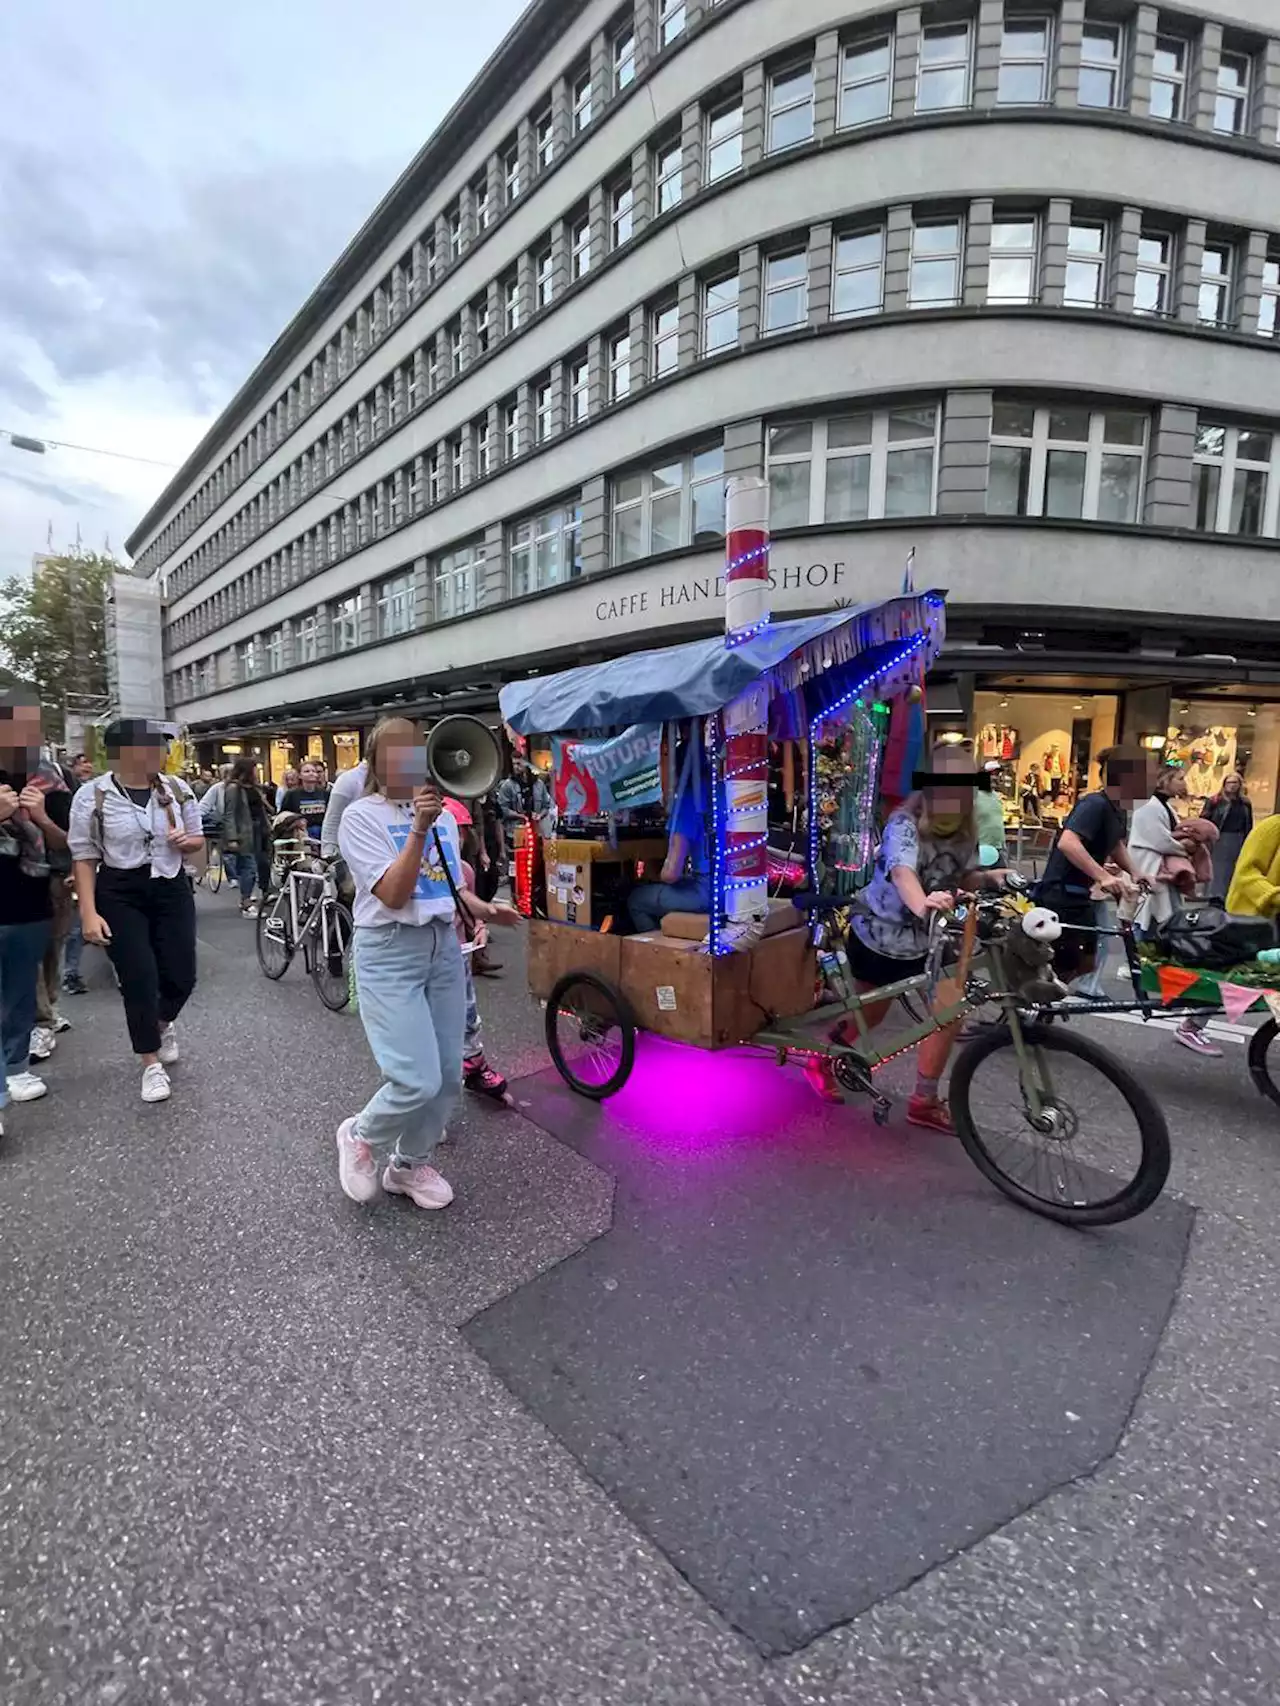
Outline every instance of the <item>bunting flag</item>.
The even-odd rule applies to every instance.
[[[1259,989],[1223,981],[1219,985],[1220,996],[1225,1017],[1229,1023],[1236,1023],[1259,998]]]
[[[1168,1004],[1184,994],[1200,980],[1199,972],[1183,967],[1160,965],[1157,970],[1158,983],[1163,1004]]]
[[[1261,992],[1264,1000],[1273,1018],[1280,1022],[1280,991],[1268,989]]]

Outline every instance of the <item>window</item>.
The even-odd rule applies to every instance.
[[[505,464],[513,462],[521,453],[521,438],[518,402],[512,398],[504,404],[502,410],[503,454]]]
[[[492,437],[489,419],[487,415],[476,422],[474,427],[475,455],[475,478],[480,479],[485,477],[490,473],[492,465]]]
[[[1106,228],[1102,223],[1073,221],[1069,227],[1064,302],[1068,306],[1097,308],[1104,305],[1103,279],[1106,260]]]
[[[587,128],[592,118],[592,89],[590,71],[581,74],[573,86],[572,99],[572,116],[573,132],[576,136]]]
[[[994,404],[987,509],[990,514],[1057,517],[1129,524],[1138,522],[1144,470],[1148,418],[1143,414],[1119,410],[1092,411],[1082,406],[1037,406],[1019,401],[997,399]]]
[[[554,161],[554,120],[552,110],[546,109],[535,121],[535,142],[537,171],[540,173],[548,169]]]
[[[544,513],[517,521],[508,530],[508,555],[511,597],[517,597],[580,577],[582,573],[581,540],[582,511],[579,503],[548,510]]]
[[[1046,17],[1010,17],[1005,20],[1002,32],[997,97],[1000,104],[1039,104],[1048,100],[1050,91],[1051,23]]]
[[[656,158],[656,172],[657,184],[656,207],[659,215],[676,206],[682,200],[682,175],[683,167],[681,142],[677,141],[657,150]]]
[[[535,283],[537,303],[540,309],[546,307],[553,301],[554,286],[553,263],[553,251],[549,245],[535,256]]]
[[[462,329],[460,323],[455,321],[449,329],[450,376],[457,377],[461,372],[463,363],[462,358],[463,342]]]
[[[464,485],[464,448],[462,435],[458,434],[448,441],[450,468],[450,493],[458,493]]]
[[[773,528],[846,523],[893,516],[928,515],[934,511],[939,411],[933,403],[864,411],[848,416],[772,426],[767,431],[767,462],[771,496],[770,520]]]
[[[679,311],[677,302],[669,302],[655,309],[652,315],[651,330],[653,378],[658,378],[677,369],[679,355]]]
[[[361,596],[357,593],[340,600],[335,607],[332,626],[334,651],[339,653],[353,649],[359,644],[359,629],[361,610]]]
[[[634,195],[630,180],[614,188],[611,199],[611,242],[614,250],[627,242],[633,234],[634,208]]]
[[[686,9],[685,0],[660,0],[659,9],[659,40],[662,47],[668,46],[684,32],[686,21]]]
[[[502,284],[504,335],[510,335],[518,329],[521,322],[520,295],[519,279],[517,275],[510,275]]]
[[[634,81],[636,72],[635,38],[633,29],[627,29],[613,41],[613,84],[615,92],[620,92]]]
[[[835,244],[831,313],[832,318],[879,313],[883,304],[884,234],[881,228],[837,237]]]
[[[403,571],[380,584],[376,590],[375,599],[377,637],[383,639],[409,632],[413,625],[413,583],[411,571]]]
[[[1168,315],[1172,310],[1172,274],[1174,243],[1171,234],[1153,231],[1142,231],[1139,239],[1134,294],[1134,311],[1139,314]]]
[[[1264,260],[1258,321],[1258,336],[1273,337],[1277,336],[1277,305],[1280,300],[1280,256],[1273,252]]]
[[[462,217],[460,208],[455,207],[448,216],[449,249],[451,259],[456,260],[461,256],[463,247],[462,224]]]
[[[569,367],[569,415],[571,424],[576,424],[586,421],[589,416],[590,401],[589,392],[589,360],[584,356],[572,362]]]
[[[718,447],[678,458],[648,470],[616,477],[612,483],[612,560],[615,565],[635,561],[660,552],[724,539],[724,481],[722,448]]]
[[[592,264],[591,249],[591,230],[589,218],[585,216],[571,230],[571,277],[575,280],[582,278],[589,272]]]
[[[1122,61],[1122,32],[1120,27],[1086,22],[1081,50],[1078,99],[1079,106],[1099,108],[1113,108],[1121,105]]]
[[[1037,223],[1035,219],[997,218],[993,223],[987,299],[992,304],[1029,304],[1037,299]]]
[[[512,143],[505,152],[503,158],[503,171],[506,203],[510,205],[516,201],[521,193],[522,188],[520,158],[518,144]]]
[[[964,107],[969,103],[970,43],[968,24],[931,25],[922,32],[916,94],[916,111],[925,111]]]
[[[631,387],[631,341],[629,332],[623,332],[613,336],[609,341],[608,350],[609,372],[609,395],[612,402],[629,395]]]
[[[434,448],[427,455],[427,485],[429,502],[432,507],[440,503],[443,495],[443,473],[442,456],[439,448]]]
[[[478,233],[487,230],[492,220],[492,207],[487,178],[482,178],[477,180],[472,189],[476,228]]]
[[[954,305],[959,302],[962,253],[962,227],[959,219],[919,222],[913,228],[909,293],[909,306],[913,308],[929,308]]]
[[[1180,38],[1161,35],[1157,37],[1153,64],[1149,112],[1152,117],[1173,122],[1184,120],[1186,109],[1186,71],[1188,44]]]
[[[1226,533],[1244,537],[1271,536],[1276,533],[1276,435],[1266,430],[1233,427],[1202,421],[1197,430],[1194,464],[1195,529],[1202,531]]]
[[[256,639],[251,639],[237,648],[240,680],[253,680],[260,672],[260,658]]]
[[[273,674],[280,673],[284,666],[284,629],[281,625],[268,634],[266,642],[266,665],[268,673]]]
[[[891,36],[884,35],[845,46],[842,54],[839,99],[839,124],[843,129],[888,118],[892,107],[893,44]]]
[[[553,388],[550,379],[538,384],[535,393],[535,438],[538,443],[545,443],[552,436],[553,423]]]
[[[1201,266],[1201,282],[1199,288],[1198,315],[1199,323],[1229,328],[1232,320],[1232,254],[1230,246],[1220,242],[1208,242],[1204,248]]]
[[[491,325],[488,299],[486,295],[477,299],[473,306],[473,322],[477,355],[483,355],[489,351],[491,340]]]
[[[806,325],[808,313],[808,258],[805,250],[782,255],[767,257],[764,268],[764,296],[763,329],[765,333],[792,329]]]
[[[1214,109],[1214,130],[1229,134],[1244,134],[1247,127],[1250,74],[1250,64],[1247,55],[1223,52],[1220,60]]]
[[[737,97],[732,102],[713,110],[707,118],[705,182],[711,183],[739,169],[742,164],[742,142],[743,110],[741,97]]]
[[[434,568],[435,617],[438,622],[476,611],[479,604],[481,581],[486,558],[485,544],[479,541],[444,554],[436,560]]]
[[[702,351],[704,355],[738,344],[739,275],[733,274],[723,279],[709,283],[704,287]]]
[[[767,152],[781,151],[812,139],[814,131],[814,82],[812,65],[807,64],[775,73],[770,79]]]

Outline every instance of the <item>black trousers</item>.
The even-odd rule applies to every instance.
[[[190,997],[196,981],[196,917],[192,886],[185,873],[173,878],[153,878],[148,865],[129,871],[100,866],[96,877],[96,907],[112,933],[107,952],[119,978],[131,1044],[135,1054],[153,1054],[159,1051],[161,1026],[174,1020]]]

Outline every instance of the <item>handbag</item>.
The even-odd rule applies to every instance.
[[[1254,916],[1229,914],[1221,900],[1211,899],[1174,913],[1155,929],[1154,941],[1162,956],[1183,965],[1216,970],[1225,970],[1255,959],[1259,952],[1277,944],[1276,926],[1272,921]]]

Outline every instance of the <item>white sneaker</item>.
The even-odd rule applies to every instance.
[[[177,1062],[180,1057],[180,1049],[175,1026],[172,1022],[161,1027],[161,1039],[158,1054],[160,1062],[165,1065]]]
[[[378,1193],[377,1168],[369,1145],[355,1135],[355,1118],[343,1120],[337,1131],[336,1138],[338,1152],[340,1184],[345,1194],[353,1201],[364,1203],[371,1201]]]
[[[64,1017],[58,1010],[54,1008],[52,1018],[52,1029],[55,1034],[64,1034],[73,1028],[71,1021]]]
[[[34,1101],[46,1095],[48,1087],[42,1079],[29,1071],[6,1077],[8,1095],[16,1102]]]
[[[171,1094],[171,1084],[164,1066],[158,1063],[152,1063],[145,1067],[142,1074],[141,1095],[143,1102],[156,1103],[168,1099]]]
[[[382,1182],[384,1191],[390,1194],[406,1194],[420,1209],[437,1210],[447,1207],[454,1199],[454,1193],[447,1180],[428,1164],[421,1164],[412,1168],[394,1166],[389,1164],[384,1171]]]
[[[44,1061],[50,1058],[56,1047],[56,1039],[52,1027],[36,1026],[31,1033],[29,1045],[29,1057],[37,1061]]]
[[[241,905],[241,916],[247,919],[256,919],[259,914],[259,906],[252,902],[247,905]]]

